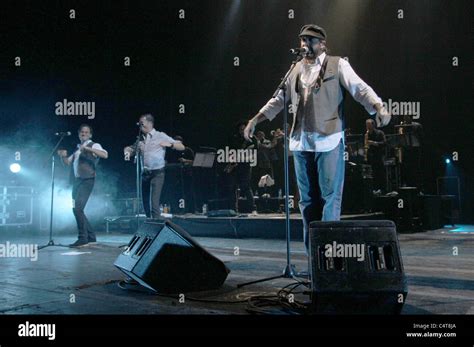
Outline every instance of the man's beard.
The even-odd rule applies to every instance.
[[[309,50],[307,54],[305,54],[305,58],[310,59],[315,59],[317,56],[313,49],[309,47],[308,48]]]

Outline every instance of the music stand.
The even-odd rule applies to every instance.
[[[214,163],[214,161],[216,154],[214,153],[196,153],[195,156],[192,166],[195,167],[212,168]]]
[[[192,188],[193,186],[194,208],[196,212],[196,201],[197,203],[196,195],[194,177],[195,168],[212,169],[214,165],[216,154],[215,152],[196,152],[192,165],[193,171],[192,179],[193,181]],[[215,190],[214,194],[217,195],[217,185],[213,183]],[[203,198],[202,194],[202,190],[200,188],[199,192],[200,194],[200,198]],[[205,148],[201,147],[201,151],[203,149],[216,150],[211,148]],[[206,199],[202,199],[201,202]],[[214,183],[216,180],[214,178]],[[212,172],[215,174],[215,171]]]

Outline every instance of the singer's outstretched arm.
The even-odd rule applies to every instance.
[[[72,163],[73,159],[73,154],[68,157],[67,152],[66,150],[58,150],[57,152],[59,156],[63,162],[64,164],[69,165]]]
[[[84,147],[84,150],[88,151],[94,154],[100,158],[103,159],[107,159],[108,157],[108,153],[107,151],[95,148],[89,147],[85,146],[87,147]]]

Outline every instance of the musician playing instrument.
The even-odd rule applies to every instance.
[[[274,178],[274,174],[272,160],[276,156],[274,148],[277,144],[277,141],[275,135],[272,141],[266,139],[265,133],[262,131],[258,131],[255,136],[257,140],[258,144],[257,153],[257,163],[256,167],[252,170],[253,180],[253,187],[258,190],[258,184],[262,176],[268,175]]]
[[[253,193],[251,186],[252,168],[249,163],[239,163],[229,163],[224,171],[231,175],[230,179],[231,181],[230,197],[231,201],[236,197],[236,210],[239,210],[238,202],[237,189],[240,188],[240,194],[245,196],[248,202],[250,202],[250,207],[253,214],[256,214],[256,207]],[[237,132],[233,134],[230,140],[230,147],[237,150],[242,149],[250,150],[257,149],[258,144],[256,138],[252,137],[250,141],[246,140],[243,133],[247,122],[242,121],[236,124]]]

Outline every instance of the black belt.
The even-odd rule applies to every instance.
[[[163,168],[159,169],[155,169],[153,170],[147,169],[143,169],[143,173],[141,174],[147,175],[160,173],[165,172],[165,169]]]

